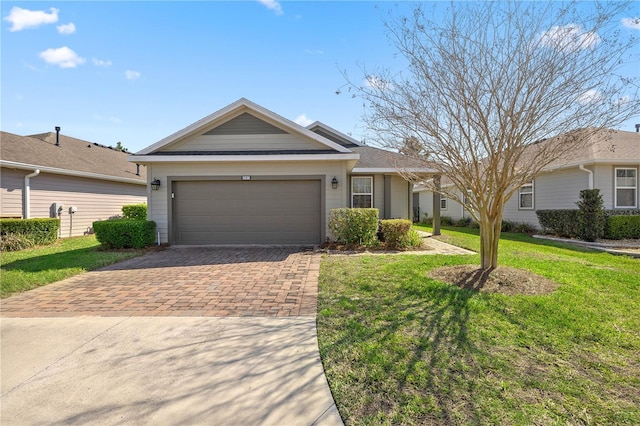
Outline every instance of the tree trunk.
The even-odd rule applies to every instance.
[[[501,218],[497,218],[493,219],[489,219],[480,224],[481,264],[481,268],[484,270],[493,269],[498,266],[498,247],[501,231]]]

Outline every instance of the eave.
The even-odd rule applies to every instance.
[[[133,155],[128,157],[128,161],[141,164],[148,163],[216,163],[239,162],[285,162],[308,161],[330,161],[357,160],[361,157],[356,153],[338,153],[336,154],[290,154],[268,155],[169,155]]]
[[[142,185],[146,185],[146,180],[131,178],[127,178],[107,175],[81,171],[57,168],[53,167],[36,165],[32,164],[0,160],[0,166],[8,168],[33,171],[37,169],[43,172],[54,174],[103,180],[124,183]]]

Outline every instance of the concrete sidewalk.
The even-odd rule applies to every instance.
[[[290,425],[343,425],[326,382],[319,356],[314,317],[261,318],[125,317],[79,317],[75,318],[1,318],[1,374],[0,423],[4,425],[61,424],[141,424]]]

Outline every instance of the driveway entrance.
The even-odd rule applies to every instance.
[[[83,316],[121,317],[138,316],[208,316],[219,317],[232,316],[275,317],[298,316],[315,316],[317,299],[317,280],[319,271],[320,255],[300,248],[284,247],[228,248],[210,247],[174,247],[156,252],[74,277],[5,299],[2,303],[2,317],[60,317]]]

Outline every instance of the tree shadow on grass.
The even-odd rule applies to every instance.
[[[361,324],[358,328],[328,329],[340,323],[333,323],[330,317],[319,316],[320,335],[328,334],[341,336],[329,343],[321,344],[321,351],[330,383],[334,389],[339,388],[337,402],[345,422],[373,422],[447,424],[476,424],[481,422],[483,413],[478,401],[476,389],[483,375],[479,359],[487,356],[468,336],[471,300],[478,295],[475,291],[437,283],[416,274],[409,285],[394,289],[381,300],[375,296],[375,290],[369,294],[358,293],[352,307],[339,310],[332,306],[334,316],[349,317],[348,323]],[[469,279],[469,287],[482,286],[483,276]],[[378,352],[374,358],[370,352]]]

